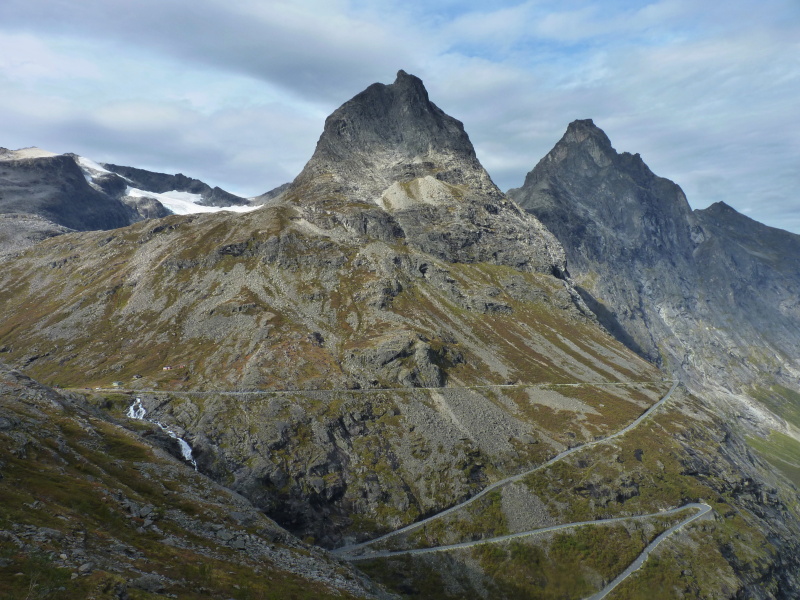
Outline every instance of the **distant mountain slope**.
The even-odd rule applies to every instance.
[[[0,256],[17,253],[45,238],[72,230],[83,231],[116,229],[146,219],[163,217],[173,212],[181,214],[216,211],[225,208],[238,211],[251,210],[257,207],[247,200],[183,175],[168,175],[114,165],[101,165],[87,158],[71,154],[58,155],[38,148],[28,148],[14,151],[0,148]]]
[[[81,231],[118,228],[131,224],[137,217],[136,213],[120,201],[112,198],[90,186],[77,162],[69,155],[54,155],[17,159],[0,157],[0,212],[5,213],[36,215],[45,218],[55,224]]]
[[[508,194],[543,222],[564,245],[569,269],[584,297],[610,331],[636,351],[670,370],[683,371],[692,383],[739,390],[767,376],[796,386],[800,369],[796,348],[800,347],[800,236],[761,225],[721,203],[704,210],[692,211],[678,185],[654,175],[638,155],[615,152],[605,134],[590,121],[575,121],[549,154],[528,175],[522,188],[510,190]]]
[[[206,206],[224,207],[237,206],[249,206],[249,201],[245,198],[232,194],[218,187],[213,188],[202,181],[179,174],[171,175],[149,171],[142,169],[105,163],[101,165],[106,169],[123,177],[131,187],[156,193],[163,193],[172,191],[183,192],[200,195],[201,199],[198,204]]]

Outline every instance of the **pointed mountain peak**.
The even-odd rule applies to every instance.
[[[735,209],[723,201],[717,201],[706,208],[707,211],[717,213],[732,213],[737,212]]]
[[[424,85],[421,79],[413,75],[409,74],[400,68],[397,73],[395,81],[392,85],[396,86],[420,88],[425,91]]]
[[[741,213],[723,201],[718,201],[705,208],[695,210],[694,213],[700,215],[704,220],[714,222],[718,224],[726,223],[730,224],[738,222],[751,222],[756,223],[752,219]]]
[[[590,119],[574,120],[569,124],[565,133],[552,149],[540,162],[537,168],[545,168],[549,165],[565,168],[583,176],[592,176],[599,170],[613,168],[625,173],[640,182],[650,181],[655,176],[639,155],[626,152],[618,153],[614,148],[605,132]],[[534,173],[535,169],[526,176],[526,186]]]
[[[396,183],[404,184],[418,178],[431,177],[447,184],[466,185],[492,195],[500,194],[478,161],[473,147],[461,122],[446,114],[429,99],[427,90],[419,78],[400,69],[393,84],[375,83],[345,103],[329,116],[312,158],[293,184],[294,188],[302,187],[304,195],[313,190],[313,194],[343,195],[353,200],[379,203],[384,191]]]
[[[581,120],[575,120],[569,124],[566,131],[559,144],[571,145],[571,146],[583,144],[602,149],[606,153],[616,153],[614,150],[608,137],[603,130],[596,126],[591,119],[585,119]],[[584,144],[588,140],[588,144]]]

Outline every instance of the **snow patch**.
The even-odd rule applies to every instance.
[[[158,201],[174,214],[184,215],[186,214],[207,213],[225,211],[238,212],[242,213],[251,211],[260,208],[259,206],[239,206],[223,207],[205,206],[198,204],[202,199],[201,195],[188,192],[183,192],[174,190],[169,192],[159,193],[151,192],[131,187],[128,187],[125,194],[132,197],[143,197],[156,199]]]
[[[81,169],[87,182],[93,185],[98,190],[95,180],[97,178],[103,177],[107,175],[115,175],[110,171],[109,171],[96,162],[83,156],[76,156],[76,162]]]
[[[113,173],[92,160],[82,156],[77,156],[77,162],[87,175],[94,177],[101,174],[104,175],[113,175]]]

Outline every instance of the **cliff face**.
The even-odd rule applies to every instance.
[[[563,242],[570,270],[584,298],[607,328],[634,350],[670,370],[679,370],[694,384],[739,391],[767,375],[795,384],[799,366],[794,351],[800,343],[800,325],[795,300],[800,284],[797,258],[800,254],[800,236],[760,225],[720,203],[705,210],[692,211],[678,185],[654,175],[637,155],[616,153],[605,134],[590,121],[575,121],[548,155],[529,173],[523,186],[508,194],[537,217]]]
[[[429,100],[427,92],[420,79],[401,70],[392,85],[374,84],[341,106],[326,119],[325,127],[313,155],[295,182],[294,187],[307,183],[321,187],[328,195],[342,194],[349,201],[385,204],[392,208],[392,198],[382,198],[388,187],[428,176],[446,184],[469,188],[471,193],[499,200],[502,195],[478,161],[471,143],[461,122],[447,115]]]

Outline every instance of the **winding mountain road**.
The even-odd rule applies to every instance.
[[[463,508],[501,487],[520,480],[561,460],[574,453],[597,445],[606,443],[625,434],[638,426],[668,400],[679,385],[679,381],[674,381],[672,386],[662,398],[625,427],[610,435],[565,450],[540,465],[513,476],[502,479],[488,486],[471,498],[429,517],[365,542],[341,547],[332,551],[334,555],[352,562],[404,555],[417,555],[475,547],[475,546],[502,542],[549,532],[565,530],[590,525],[604,525],[618,522],[636,520],[675,514],[686,510],[697,509],[697,512],[669,528],[656,537],[628,567],[600,591],[585,600],[601,600],[633,573],[640,568],[659,544],[684,526],[710,513],[712,509],[709,505],[702,503],[691,503],[664,511],[649,514],[570,523],[510,534],[497,537],[443,546],[396,551],[370,551],[370,546],[401,534],[410,532],[438,519],[442,518]],[[222,392],[228,395],[245,395],[264,392]],[[482,387],[517,387],[519,383],[505,386],[479,386]],[[272,393],[293,393],[287,390]]]
[[[375,551],[355,556],[342,556],[351,562],[406,555],[417,555],[463,549],[488,544],[497,543],[534,535],[591,525],[605,525],[624,521],[641,520],[648,518],[672,515],[690,509],[699,509],[697,513],[693,514],[666,530],[651,542],[634,562],[603,590],[588,600],[598,600],[608,593],[626,577],[639,568],[652,550],[681,527],[709,513],[712,509],[709,505],[702,503],[689,503],[682,506],[659,512],[639,515],[570,523],[521,532],[490,538],[442,546],[395,551]]]
[[[415,387],[397,387],[393,388],[383,387],[350,389],[352,388],[317,388],[242,390],[178,390],[147,388],[95,387],[94,391],[134,394],[157,394],[179,396],[223,396],[286,395],[308,393],[319,393],[336,394],[341,393],[364,394],[394,392],[425,391],[437,391],[457,389],[468,389],[472,390],[545,387],[576,387],[585,386],[608,387],[620,387],[637,386],[645,384],[660,383],[664,380],[647,380],[643,381],[609,382],[549,383],[545,382],[531,383],[493,384],[455,386]],[[78,393],[93,389],[90,387],[65,388]]]
[[[619,575],[601,590],[585,600],[600,600],[604,598],[624,580],[641,567],[652,551],[662,542],[682,527],[690,523],[707,515],[713,510],[711,506],[703,503],[691,503],[677,509],[658,514],[668,514],[691,507],[701,509],[697,513],[687,518],[663,532],[652,541],[643,551],[631,565],[630,565]]]
[[[613,434],[565,450],[544,463],[521,473],[498,481],[488,486],[475,495],[461,503],[453,506],[429,517],[416,522],[368,541],[335,549],[331,552],[341,557],[352,560],[354,554],[361,550],[395,536],[415,530],[431,522],[453,513],[467,506],[495,490],[507,484],[519,481],[531,474],[543,469],[555,463],[576,452],[581,451],[599,444],[606,443],[613,439],[623,435],[636,427],[669,399],[680,382],[675,381],[669,391],[657,402],[631,423]]]

